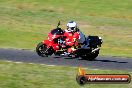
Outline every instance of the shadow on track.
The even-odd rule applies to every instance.
[[[127,63],[129,62],[121,61],[109,60],[100,60],[96,59],[92,61],[99,62],[105,62],[110,63],[108,62],[119,63]],[[81,59],[77,58],[65,57],[64,58],[65,59],[70,59],[68,60],[73,59],[81,60],[88,61],[90,60]],[[53,58],[62,58],[61,56],[56,56]]]
[[[69,59],[79,59],[77,58],[68,57],[60,56],[56,56],[53,58],[58,58]]]
[[[127,62],[123,62],[122,60],[122,62],[111,60],[94,60],[96,61],[105,62],[109,62],[120,63],[129,63]]]

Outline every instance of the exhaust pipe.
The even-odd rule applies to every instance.
[[[94,51],[93,49],[91,53],[95,53],[93,52],[98,51],[101,49],[99,48],[95,48]]]

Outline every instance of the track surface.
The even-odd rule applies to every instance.
[[[92,68],[97,69],[108,69],[123,70],[127,70],[132,71],[132,59],[130,58],[113,57],[105,57],[101,56],[97,57],[95,61],[80,60],[79,58],[74,59],[63,57],[50,56],[48,57],[41,57],[36,54],[36,52],[27,50],[23,50],[11,49],[0,49],[0,60],[5,60],[21,62],[32,63],[37,63],[41,64],[54,65],[71,66],[77,67],[79,66]]]

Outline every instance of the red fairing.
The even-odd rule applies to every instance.
[[[53,41],[53,39],[57,38],[63,35],[52,35],[51,32],[48,34],[48,39],[49,41]]]
[[[52,46],[52,41],[46,40],[42,41],[44,45],[45,44],[48,46],[46,47]]]
[[[75,46],[79,44],[78,43],[77,41],[79,37],[79,32],[71,33],[73,32],[66,32],[65,31],[64,36],[66,36],[66,40],[64,41],[66,41],[66,45],[71,46],[73,46],[75,43]]]
[[[73,46],[74,44],[74,46],[78,45],[77,39],[78,40],[80,34],[78,33],[80,32],[71,33],[73,32],[64,32],[64,34],[63,35],[55,33],[55,35],[53,32],[54,30],[48,34],[48,40],[44,40],[43,43],[47,45],[47,47],[52,47],[55,51],[60,49],[60,45],[59,44],[54,42],[54,41],[55,38],[59,38],[61,36],[66,36],[66,37],[65,41],[67,46]]]
[[[47,47],[53,46],[51,47],[55,50],[59,50],[59,44],[55,44],[53,40],[54,39],[60,37],[62,35],[52,35],[51,32],[48,34],[48,40],[41,41],[43,42],[43,43],[47,45]]]
[[[59,44],[55,44],[53,41],[46,40],[42,41],[42,42],[47,45],[47,47],[53,46],[51,47],[55,50],[59,50]]]
[[[58,44],[52,44],[53,49],[55,50],[59,50],[60,49]]]

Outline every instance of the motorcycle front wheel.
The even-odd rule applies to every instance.
[[[36,50],[37,54],[42,57],[47,57],[48,55],[47,50],[48,52],[47,47],[47,46],[41,42],[37,45]]]

